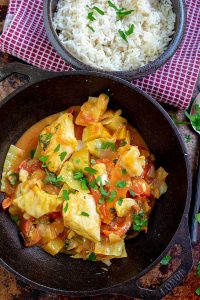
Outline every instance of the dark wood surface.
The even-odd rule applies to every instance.
[[[12,274],[0,266],[0,300],[31,300],[35,299],[44,300],[59,300],[76,299],[60,295],[48,294],[35,289],[19,280]],[[175,288],[170,294],[162,299],[168,300],[175,299],[179,300],[188,299],[198,299],[194,292],[198,286],[200,288],[200,279],[196,274],[196,269],[197,263],[200,259],[200,242],[193,246],[193,250],[194,264],[193,268],[182,284]],[[170,253],[174,258],[168,267],[163,269],[159,264],[150,272],[142,280],[144,286],[149,287],[160,284],[162,282],[175,270],[180,261],[180,248],[176,247],[175,249],[171,249]],[[200,145],[199,142],[199,138],[188,125],[178,126],[181,133],[186,142],[190,160],[192,165],[193,181],[195,185],[195,177]],[[21,84],[23,84],[23,79],[13,75],[4,81],[0,83],[0,100],[10,93]],[[7,8],[8,0],[0,0],[0,31],[2,30]],[[164,108],[176,118],[180,120],[184,120],[184,112],[177,109],[166,106]],[[8,64],[14,61],[20,61],[15,58],[7,54],[1,53],[0,56],[0,66],[3,64]],[[114,296],[103,296],[89,298],[94,300],[107,299],[131,299],[129,298]],[[193,97],[195,97],[199,91],[200,83],[200,79],[199,77]]]

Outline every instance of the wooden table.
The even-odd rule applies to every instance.
[[[62,300],[73,299],[68,297],[60,295],[48,294],[35,289],[18,280],[15,276],[4,269],[0,266],[0,300],[24,300],[31,300],[35,299],[44,300]],[[190,299],[196,299],[200,298],[193,293],[197,287],[200,287],[200,278],[196,274],[196,266],[199,259],[200,261],[200,242],[193,246],[194,266],[192,270],[185,279],[183,283],[172,291],[171,294],[163,298],[166,300],[175,299],[179,300]],[[195,175],[200,145],[198,137],[190,127],[185,125],[179,127],[180,132],[185,140],[192,166],[193,175],[193,179],[195,182]],[[148,286],[156,282],[158,283],[169,276],[169,274],[175,267],[176,262],[172,262],[167,271],[163,272],[162,268],[158,265],[146,276],[145,283]],[[20,80],[23,84],[23,79],[21,80],[15,76],[11,76],[11,77],[0,83],[0,99],[3,98],[20,85]],[[0,33],[2,29],[5,17],[9,0],[0,0]],[[184,112],[177,109],[166,106],[164,108],[170,113],[174,115],[177,119],[182,120],[184,119]],[[0,66],[3,64],[8,64],[14,61],[20,61],[6,54],[0,53]],[[102,297],[92,297],[93,300],[108,299],[128,299],[128,298],[113,296],[106,296]],[[198,92],[198,86],[200,86],[200,77],[197,82],[196,90],[194,92],[194,98]],[[178,257],[180,252],[176,249],[174,254]]]

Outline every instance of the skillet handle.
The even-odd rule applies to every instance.
[[[9,76],[14,73],[25,75],[26,75],[28,79],[28,83],[25,85],[29,85],[41,80],[53,77],[56,73],[57,72],[51,72],[39,69],[35,67],[28,65],[20,63],[14,62],[15,63],[10,63],[0,66],[0,82],[7,78]]]
[[[160,299],[172,291],[175,287],[181,283],[186,275],[190,270],[192,266],[193,262],[191,245],[189,229],[188,224],[188,216],[184,216],[184,218],[175,236],[169,245],[166,253],[162,255],[161,259],[167,252],[171,248],[177,244],[180,244],[182,248],[181,257],[181,264],[175,272],[163,283],[159,287],[154,290],[149,289],[140,287],[138,281],[140,280],[131,280],[117,287],[113,288],[113,293],[110,294],[114,294],[132,297],[138,297],[142,299],[146,299],[151,300]]]

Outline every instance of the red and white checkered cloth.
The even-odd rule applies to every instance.
[[[200,51],[199,47],[200,43],[200,0],[186,0],[188,19],[186,33],[181,45],[176,53],[171,60],[153,74],[149,75],[142,79],[134,80],[133,83],[138,86],[159,101],[170,104],[182,109],[185,109],[189,104],[198,75],[200,63]],[[54,71],[67,71],[73,68],[66,64],[62,58],[57,53],[49,42],[45,31],[43,19],[43,0],[10,0],[4,31],[0,38],[0,50],[13,55],[31,64],[44,69]]]

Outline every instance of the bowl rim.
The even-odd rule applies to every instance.
[[[43,13],[44,23],[47,35],[50,42],[53,47],[59,55],[63,58],[65,62],[71,65],[76,70],[83,70],[101,72],[108,74],[110,74],[124,78],[128,80],[134,79],[138,79],[155,72],[158,69],[164,65],[175,53],[179,47],[182,41],[185,32],[187,20],[186,5],[184,0],[178,0],[179,12],[179,22],[176,18],[177,26],[177,32],[174,33],[169,45],[167,49],[163,53],[163,54],[156,59],[143,66],[133,70],[127,71],[108,71],[99,69],[88,65],[82,62],[70,53],[62,44],[59,39],[53,26],[51,8],[53,0],[43,0]]]

